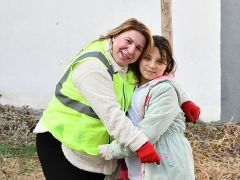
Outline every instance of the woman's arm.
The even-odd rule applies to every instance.
[[[84,98],[89,102],[91,107],[99,117],[106,128],[109,134],[115,138],[120,143],[126,146],[129,146],[132,151],[135,151],[143,145],[147,140],[146,136],[141,132],[135,128],[130,120],[126,116],[124,112],[119,109],[121,109],[114,92],[113,82],[110,75],[106,70],[104,66],[100,61],[92,60],[91,59],[77,66],[74,70],[73,75],[73,81],[77,89]]]
[[[199,117],[200,113],[200,108],[194,103],[190,100],[187,94],[181,87],[179,84],[175,83],[175,88],[176,86],[177,91],[176,91],[178,95],[179,101],[180,104],[182,109],[185,114],[186,118],[186,122],[190,122],[195,123]]]
[[[136,153],[132,151],[127,147],[125,147],[119,143],[115,140],[114,141],[110,143],[112,144],[108,144],[100,145],[99,147],[99,151],[102,157],[106,160],[116,159],[120,159],[130,156],[136,155]]]
[[[136,127],[144,133],[149,139],[154,144],[160,137],[168,128],[181,110],[179,106],[177,94],[174,87],[168,83],[164,82],[159,84],[152,89],[151,95],[151,99],[149,105],[146,109],[144,119],[141,120]],[[99,146],[100,152],[104,158],[109,159],[117,158],[118,159],[129,156],[133,155],[129,148],[121,145],[117,141],[113,141],[111,144],[103,145]]]

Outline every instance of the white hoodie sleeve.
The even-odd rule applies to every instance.
[[[135,128],[131,121],[126,116],[124,112],[120,109],[120,105],[117,101],[114,91],[113,81],[110,75],[102,63],[95,60],[89,60],[85,62],[78,65],[74,70],[72,78],[73,81],[80,94],[86,98],[92,108],[101,120],[106,128],[109,134],[115,138],[119,143],[129,147],[132,151],[136,151],[138,149],[148,140],[146,136],[141,132]]]

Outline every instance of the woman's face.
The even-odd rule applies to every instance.
[[[130,31],[126,31],[112,38],[112,54],[114,59],[118,65],[122,66],[126,66],[137,61],[144,50],[147,41],[144,35],[139,32],[135,30],[128,30]]]
[[[140,85],[142,85],[154,79],[163,75],[165,71],[167,66],[166,64],[166,60],[162,59],[162,58],[159,52],[158,48],[154,47],[151,51],[150,54],[146,55],[141,59],[139,63],[139,67],[141,75],[141,80]]]

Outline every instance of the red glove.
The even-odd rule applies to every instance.
[[[139,148],[136,152],[139,160],[143,163],[155,163],[160,164],[160,158],[158,154],[151,143],[148,140],[146,143]]]
[[[198,118],[199,118],[200,112],[200,108],[191,101],[187,101],[183,103],[181,107],[183,111],[185,114],[186,118],[186,122],[190,122],[195,123]]]
[[[119,159],[118,162],[120,164],[120,168],[119,173],[117,177],[117,180],[129,180],[128,175],[128,170],[124,159]]]

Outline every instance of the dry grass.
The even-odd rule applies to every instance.
[[[32,132],[41,114],[42,110],[34,110],[26,106],[24,107],[4,106],[0,104],[0,180],[42,180],[44,179],[42,171],[36,153],[34,142],[35,135]]]
[[[0,159],[1,168],[0,169],[0,179],[3,180],[44,180],[44,178],[37,156],[34,156],[30,158],[12,157],[5,157],[1,156]]]
[[[194,158],[196,175],[196,179],[208,179],[225,180],[223,179],[240,180],[240,124],[231,124],[211,123],[207,124],[199,123],[195,125],[189,123],[186,134],[192,146]]]
[[[224,124],[217,122],[219,123],[213,123],[205,124],[207,123],[188,124],[186,135],[192,146],[195,164],[196,180],[240,180],[240,124]],[[28,107],[22,107],[18,108],[13,106],[0,105],[0,145],[7,143],[16,150],[28,147],[26,146],[34,142],[34,136],[32,132],[41,114],[41,110],[34,110]],[[12,150],[5,154],[0,147],[0,179],[40,179],[44,179],[41,170],[36,154],[36,152],[31,153],[31,148],[26,150],[30,153],[20,153],[17,151],[12,152]]]

